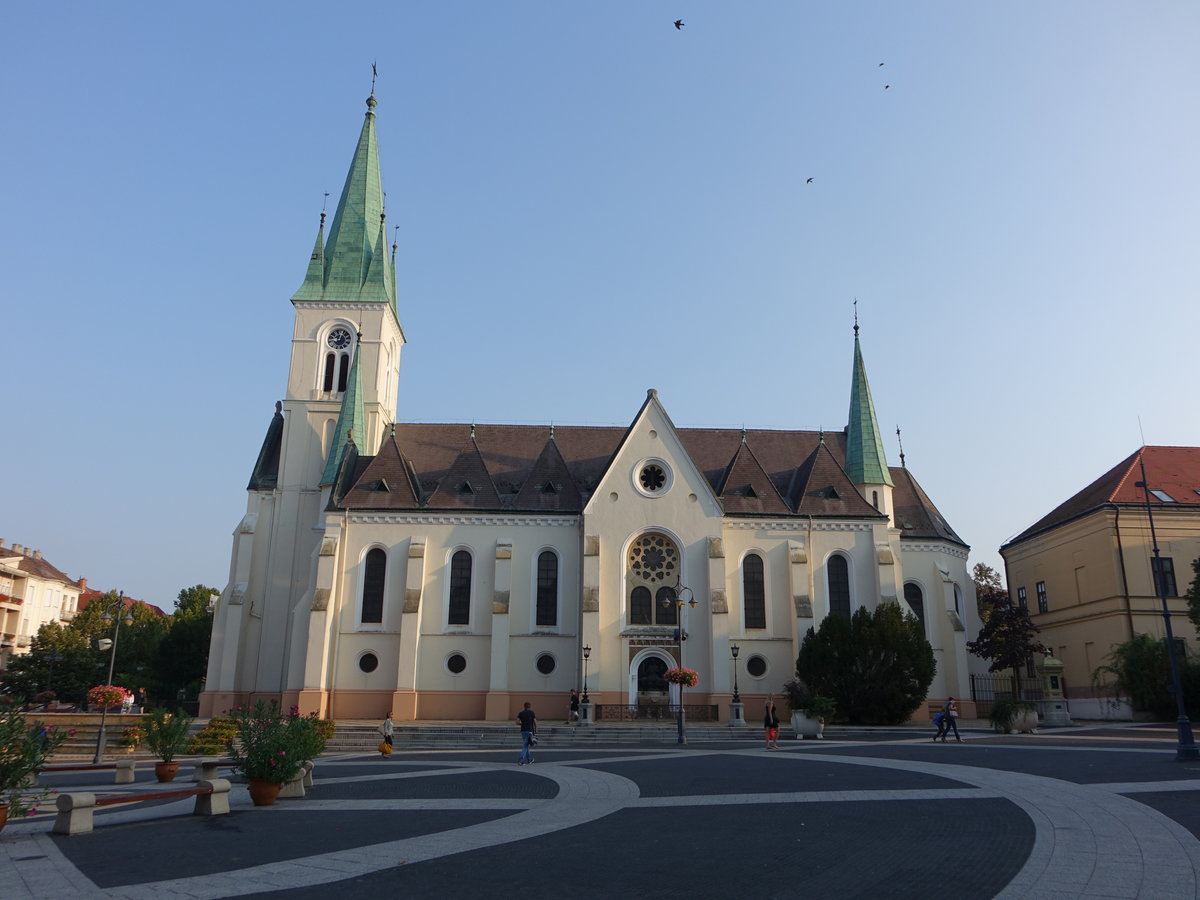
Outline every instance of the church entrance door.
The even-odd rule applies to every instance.
[[[662,658],[655,655],[644,659],[637,668],[637,702],[639,718],[655,718],[666,717],[669,713],[669,685],[664,676],[669,664]]]

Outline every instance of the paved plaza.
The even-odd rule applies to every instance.
[[[1196,898],[1200,891],[1200,764],[1175,761],[1175,729],[1165,726],[1105,726],[1012,737],[965,729],[963,744],[932,744],[927,733],[911,729],[831,730],[827,741],[788,741],[776,752],[749,741],[568,747],[544,740],[532,766],[516,767],[517,749],[401,751],[386,760],[376,754],[322,757],[308,796],[254,809],[242,784],[233,785],[230,816],[193,817],[191,798],[98,809],[94,833],[69,837],[50,835],[51,816],[9,824],[0,836],[0,896],[7,900],[50,897],[165,898],[280,897],[296,898],[623,897],[1107,897]],[[58,774],[46,779],[61,791],[155,790],[149,765],[134,785],[101,784],[95,774]]]

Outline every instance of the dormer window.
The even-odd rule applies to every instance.
[[[469,481],[464,481],[459,485],[457,490],[459,494],[474,494],[475,491]]]

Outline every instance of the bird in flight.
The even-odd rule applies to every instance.
[[[881,62],[877,65],[880,67],[884,66],[884,62]]]
[[[884,89],[886,90],[890,89],[890,84],[886,85],[885,85]]]
[[[806,181],[806,184],[811,184],[815,181],[813,177],[809,177]]]
[[[681,30],[685,23],[680,19],[674,21],[674,26],[677,30]]]

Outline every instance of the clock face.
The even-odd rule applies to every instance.
[[[331,331],[327,339],[329,346],[335,349],[344,349],[350,345],[352,339],[350,333],[347,329],[339,327]]]

